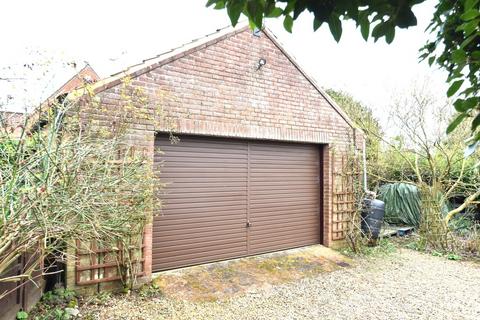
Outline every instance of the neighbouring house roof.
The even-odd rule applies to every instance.
[[[93,68],[87,63],[80,71],[75,74],[58,89],[45,100],[49,101],[50,99],[54,99],[61,95],[72,91],[73,90],[80,88],[88,84],[97,82],[100,78]]]
[[[34,109],[30,114],[30,118],[28,122],[28,126],[29,130],[38,122],[42,115],[51,105],[57,99],[63,95],[65,96],[71,92],[79,89],[85,87],[86,84],[92,84],[98,81],[100,78],[93,68],[87,63],[81,70],[76,73],[59,88],[40,104],[40,106]]]
[[[198,50],[200,50],[216,43],[226,38],[244,31],[249,28],[248,22],[241,22],[235,27],[230,26],[220,29],[215,32],[198,39],[192,41],[179,47],[172,49],[149,59],[143,60],[143,62],[129,67],[126,69],[94,83],[91,87],[92,92],[98,93],[108,89],[121,83],[122,79],[128,77],[133,78],[176,60]],[[306,73],[305,69],[301,67],[297,60],[285,48],[279,41],[277,37],[266,25],[262,30],[265,35],[269,38],[300,72],[327,101],[346,122],[353,128],[360,130],[349,117],[321,87],[317,83],[314,79]],[[74,98],[84,94],[84,89],[73,94]]]
[[[6,111],[0,111],[0,131],[3,131],[5,129],[10,131],[9,133],[13,134],[14,139],[20,136],[25,120],[25,113],[20,112]]]

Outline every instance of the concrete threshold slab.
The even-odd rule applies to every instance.
[[[183,299],[191,301],[217,301],[231,298],[235,295],[267,289],[275,285],[298,280],[307,277],[312,277],[352,265],[352,260],[338,252],[320,245],[305,247],[292,249],[218,262],[172,270],[160,272],[153,275],[154,281],[167,296],[178,299]]]

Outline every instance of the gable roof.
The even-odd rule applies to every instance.
[[[58,89],[47,98],[46,101],[57,98],[59,95],[70,92],[83,86],[87,83],[92,83],[96,82],[101,79],[94,69],[87,63],[81,70],[76,73]]]
[[[196,51],[203,49],[224,39],[235,35],[249,29],[248,21],[238,23],[236,27],[229,26],[219,29],[215,32],[168,51],[149,59],[144,60],[143,62],[132,66],[126,69],[94,83],[90,88],[91,92],[95,93],[99,93],[117,85],[126,77],[134,78],[162,66]],[[347,123],[351,128],[359,129],[341,108],[317,83],[312,77],[308,75],[293,56],[285,48],[279,41],[277,37],[268,27],[264,26],[262,31],[312,85],[319,93]],[[83,91],[72,94],[75,98],[85,93]]]

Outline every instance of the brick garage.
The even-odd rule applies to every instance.
[[[107,128],[112,125],[107,111],[118,109],[122,104],[122,79],[129,78],[128,89],[132,91],[140,89],[150,101],[141,107],[156,120],[132,121],[128,136],[130,143],[148,154],[161,179],[169,183],[163,195],[166,199],[164,209],[156,208],[154,222],[146,228],[144,254],[146,275],[166,269],[317,243],[331,246],[335,240],[341,239],[342,224],[332,218],[332,170],[336,165],[331,156],[361,145],[363,139],[345,114],[299,66],[292,56],[285,51],[271,31],[252,32],[247,26],[219,30],[215,33],[135,66],[92,85],[101,109],[89,110],[89,115]],[[172,130],[180,139],[179,143],[171,144],[164,134]],[[162,106],[161,116],[153,105]],[[308,196],[300,191],[308,188]],[[156,152],[156,146],[166,153]],[[70,263],[69,275],[74,266]]]

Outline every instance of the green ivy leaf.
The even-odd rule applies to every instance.
[[[462,31],[462,29],[467,37],[473,33],[476,29],[479,24],[480,20],[479,19],[475,19],[468,22],[464,23],[458,27],[457,26],[456,31]]]
[[[386,35],[388,29],[391,28],[391,27],[388,22],[381,22],[378,24],[373,28],[372,35],[374,38],[375,43],[377,40],[385,35]]]
[[[293,22],[293,18],[289,15],[286,15],[283,24],[284,28],[290,33],[292,33]]]
[[[472,126],[471,128],[472,132],[476,130],[480,125],[480,113],[479,115],[478,113],[472,122]]]
[[[328,23],[330,30],[330,31],[336,41],[339,42],[340,39],[342,34],[342,26],[339,16],[333,15],[329,18]]]
[[[471,35],[461,43],[460,48],[461,49],[463,49],[478,36],[477,34],[473,34]]]
[[[447,97],[451,97],[452,96],[459,90],[462,85],[464,81],[465,80],[458,80],[454,82],[453,83],[449,88],[447,92]]]
[[[368,13],[366,9],[365,11],[361,11],[359,14],[359,19],[358,24],[359,22],[361,34],[365,41],[367,41],[369,36],[370,28],[370,23],[368,19]]]
[[[480,16],[480,14],[479,10],[474,9],[470,9],[460,16],[461,19],[465,21],[468,21],[474,19],[479,16]]]
[[[459,49],[452,52],[452,59],[454,63],[459,64],[465,62],[467,58],[467,56],[464,50],[460,49]]]
[[[470,110],[475,108],[478,104],[478,102],[479,98],[475,97],[472,97],[465,100],[461,99],[457,99],[453,104],[455,108],[458,112],[466,112]]]
[[[265,3],[262,1],[247,1],[247,8],[246,8],[248,15],[250,18],[258,28],[262,27],[263,14],[265,9]]]
[[[316,18],[314,18],[313,25],[314,32],[315,31],[321,26],[323,22],[320,20]]]
[[[275,8],[266,16],[269,18],[276,18],[282,15],[283,14],[283,10],[280,8]]]
[[[245,0],[239,0],[235,1],[229,1],[227,4],[227,13],[231,21],[232,26],[235,26],[238,22],[240,16],[244,8],[245,4]]]
[[[428,60],[429,67],[430,65],[431,67],[434,62],[436,57],[435,56],[431,56]]]
[[[402,6],[397,14],[395,23],[398,27],[402,28],[406,28],[410,26],[414,26],[417,25],[417,20],[413,12],[410,7],[406,6]]]
[[[216,0],[215,3],[214,9],[218,10],[226,8],[225,7],[225,1],[223,0]]]
[[[472,9],[478,2],[480,0],[466,0],[464,6],[466,11],[467,10]]]
[[[208,0],[206,4],[206,7],[208,7],[215,3],[217,0]]]
[[[449,125],[447,128],[447,134],[448,134],[454,131],[458,126],[468,115],[464,113],[462,113],[456,117]]]
[[[389,28],[386,30],[385,39],[387,43],[387,44],[391,44],[394,39],[395,33],[395,28],[393,27],[391,28]]]

